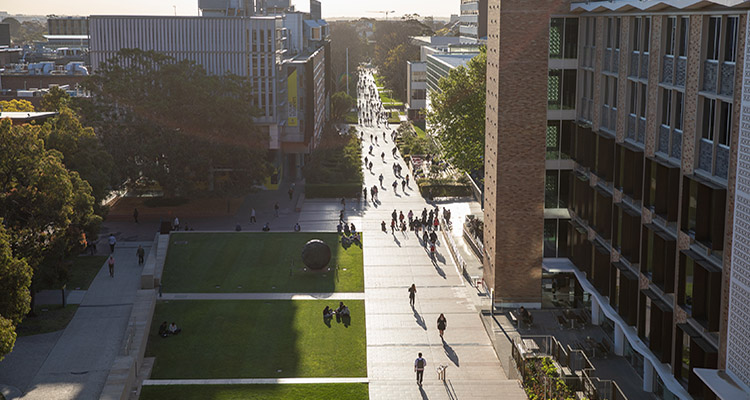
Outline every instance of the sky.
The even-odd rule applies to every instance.
[[[198,15],[197,0],[25,0],[0,0],[0,10],[13,14],[46,15],[50,14],[63,15],[88,15],[111,14],[136,15],[174,15],[176,9],[178,15]],[[361,17],[384,18],[385,14],[371,11],[396,11],[389,18],[415,13],[421,16],[448,17],[452,14],[459,14],[460,0],[321,0],[323,18],[346,17]],[[291,0],[299,11],[309,11],[309,0]]]

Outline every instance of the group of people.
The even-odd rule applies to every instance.
[[[366,126],[376,126],[387,125],[389,112],[383,107],[373,75],[368,71],[360,70],[357,88],[358,94],[358,102],[357,106],[359,123]]]
[[[168,325],[166,320],[160,325],[158,333],[160,337],[166,337],[179,334],[182,330],[182,329],[177,326],[175,322],[172,322],[172,323]]]
[[[428,230],[434,232],[439,230],[440,222],[438,218],[438,207],[428,212],[426,207],[422,210],[421,217],[415,215],[413,211],[410,209],[406,217],[402,210],[401,212],[394,209],[391,215],[392,219],[390,224],[392,233],[398,230],[405,233],[408,227],[410,231],[414,231],[418,236],[420,231],[424,232],[423,236],[427,235]],[[387,232],[386,225],[386,221],[381,221],[381,228],[383,232]]]
[[[323,316],[325,320],[329,320],[335,316],[339,317],[350,316],[350,311],[348,307],[341,301],[338,308],[334,309],[326,306],[323,311]]]

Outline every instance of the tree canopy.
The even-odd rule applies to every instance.
[[[30,101],[13,99],[8,101],[0,101],[0,108],[5,112],[31,112],[35,111],[34,107]]]
[[[0,355],[11,349],[15,335],[12,330],[28,310],[29,289],[27,284],[32,278],[28,271],[29,265],[34,271],[32,282],[59,282],[64,280],[66,271],[62,261],[76,250],[80,250],[81,240],[86,234],[97,230],[102,219],[93,212],[94,201],[89,184],[81,178],[77,172],[69,171],[63,163],[62,152],[45,148],[41,126],[30,124],[14,126],[8,118],[0,120],[0,217],[4,231],[0,235],[0,290]],[[10,248],[11,253],[7,252],[6,247]]]
[[[411,43],[411,36],[429,36],[433,34],[431,29],[413,18],[408,17],[404,20],[378,21],[375,26],[374,38],[376,42],[374,57],[374,62],[380,75],[385,78],[385,87],[393,91],[395,97],[399,99],[405,99],[406,85],[406,61],[418,61],[420,56],[419,47]]]
[[[266,159],[269,137],[254,125],[254,117],[259,114],[254,102],[255,91],[249,79],[232,75],[210,76],[203,67],[191,61],[179,61],[157,52],[134,49],[124,49],[102,66],[85,84],[95,94],[91,103],[79,103],[78,108],[87,123],[93,125],[114,161],[123,180],[134,182],[144,178],[160,183],[166,195],[188,194],[207,190],[210,181],[209,174],[212,169],[223,169],[233,171],[226,181],[225,191],[244,191],[253,183],[265,177],[268,169]]]
[[[345,21],[331,22],[331,66],[336,89],[342,91],[346,92],[346,54],[348,48],[349,62],[349,92],[352,96],[356,93],[357,75],[357,67],[371,57],[371,48],[366,39],[360,36],[355,27],[355,22]]]
[[[440,79],[438,83],[439,90],[431,93],[431,111],[427,113],[427,118],[433,132],[439,138],[445,158],[455,167],[466,172],[480,170],[484,165],[485,127],[486,63],[486,48],[482,47],[479,54],[468,62],[466,67],[460,66],[451,70],[448,76]]]
[[[348,95],[344,92],[336,92],[331,96],[330,107],[330,113],[331,121],[338,121],[342,120],[345,114],[356,104],[356,100],[352,97]]]

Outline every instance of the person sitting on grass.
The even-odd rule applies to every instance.
[[[169,326],[168,331],[170,335],[176,335],[180,333],[181,332],[181,328],[178,328],[175,322],[172,322]]]
[[[262,231],[266,232],[270,231],[270,226],[268,222],[266,222],[262,229]]]
[[[167,337],[168,335],[168,325],[167,321],[165,321],[160,325],[158,333],[160,337]]]
[[[327,305],[323,311],[323,313],[324,319],[328,319],[332,318],[334,313],[332,309],[328,306]]]

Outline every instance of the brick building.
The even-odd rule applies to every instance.
[[[740,123],[750,119],[750,108],[743,107],[743,97],[750,97],[750,82],[744,82],[749,2],[741,1],[622,0],[574,2],[567,0],[489,0],[488,33],[485,205],[485,280],[493,291],[496,305],[508,307],[584,307],[590,311],[592,322],[602,326],[613,340],[615,353],[626,357],[643,379],[643,389],[662,398],[746,398],[750,388],[750,179],[750,127]]]

